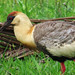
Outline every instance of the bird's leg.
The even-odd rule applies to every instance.
[[[64,63],[65,62],[61,62],[61,71],[63,75],[66,69]]]

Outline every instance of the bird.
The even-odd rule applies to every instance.
[[[60,21],[49,21],[41,23],[36,25],[32,25],[31,21],[30,20],[27,16],[27,15],[21,12],[17,11],[15,11],[11,12],[9,15],[8,13],[7,20],[4,24],[0,29],[0,31],[2,31],[9,26],[13,25],[11,26],[13,26],[14,33],[16,37],[16,39],[22,43],[29,48],[33,48],[35,52],[35,49],[37,49],[48,55],[55,61],[57,61],[61,63],[61,71],[63,75],[66,69],[64,62],[67,60],[74,60],[75,58],[75,24],[70,22]]]

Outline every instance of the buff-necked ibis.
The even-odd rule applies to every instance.
[[[49,55],[53,60],[58,61],[61,63],[61,69],[62,73],[64,73],[66,68],[65,69],[64,61],[67,60],[74,60],[75,58],[75,25],[68,22],[61,21],[63,22],[57,21],[50,21],[38,24],[38,25],[33,26],[29,19],[24,13],[16,11],[15,11],[11,13],[10,13],[7,18],[7,20],[4,24],[0,29],[1,32],[4,28],[5,28],[11,25],[12,25],[14,29],[14,33],[18,41],[19,41],[24,44],[28,47],[33,48],[39,48],[37,49],[44,52],[44,53]]]

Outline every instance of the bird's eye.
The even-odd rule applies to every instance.
[[[10,21],[11,20],[14,18],[10,17]]]
[[[14,16],[9,16],[8,15],[7,20],[13,20],[14,18]]]

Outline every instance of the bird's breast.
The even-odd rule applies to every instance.
[[[17,39],[19,41],[25,45],[26,46],[30,48],[35,48],[36,46],[35,42],[34,41],[33,34],[34,28],[32,28],[29,30],[30,29],[26,30],[27,28],[22,27],[24,28],[20,27],[16,27],[18,26],[14,27],[14,32]]]

